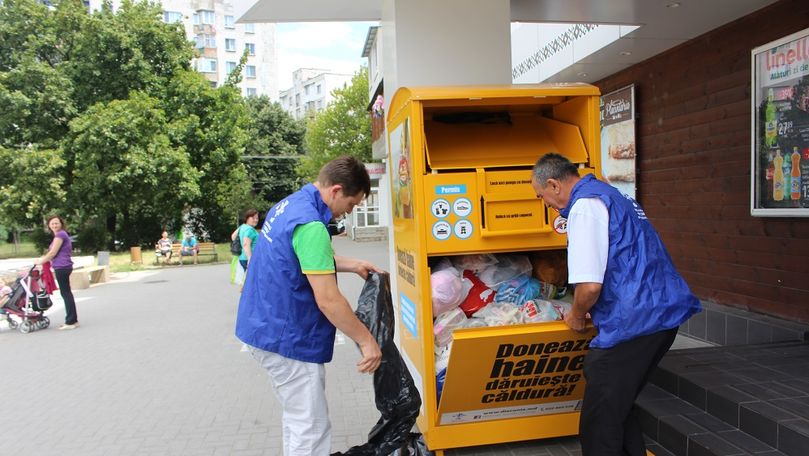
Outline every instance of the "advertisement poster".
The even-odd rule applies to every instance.
[[[580,410],[584,389],[583,362],[594,333],[593,329],[583,334],[571,332],[563,323],[543,323],[538,325],[526,325],[522,330],[514,329],[496,333],[489,327],[485,337],[472,330],[456,330],[439,408],[439,421],[441,425],[573,412]]]
[[[751,214],[755,216],[809,216],[809,28],[797,33],[752,50],[752,80],[751,189]]]
[[[389,139],[391,151],[391,178],[393,190],[392,198],[394,203],[393,212],[394,218],[413,218],[412,207],[413,188],[412,187],[412,168],[410,150],[410,120],[406,119],[404,122],[391,131]]]
[[[620,191],[634,199],[636,198],[636,169],[635,164],[636,150],[634,102],[634,86],[632,85],[604,95],[600,99],[601,149],[601,158],[603,178]]]

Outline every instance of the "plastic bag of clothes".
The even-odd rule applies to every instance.
[[[433,273],[431,275],[432,302],[433,314],[436,315],[446,312],[455,308],[463,301],[466,296],[463,292],[464,290],[462,279],[454,268],[447,268]]]
[[[390,289],[389,275],[373,273],[368,277],[360,296],[356,313],[359,319],[367,326],[379,345],[382,353],[382,363],[374,374],[375,403],[382,416],[369,433],[368,443],[350,448],[344,453],[334,453],[334,455],[373,455],[378,456],[389,455],[409,445],[410,432],[414,425],[421,405],[421,398],[412,378],[393,340],[395,324]],[[425,453],[400,453],[404,454],[427,454]]]

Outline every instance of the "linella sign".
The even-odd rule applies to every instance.
[[[762,59],[763,71],[761,72],[767,76],[766,86],[781,80],[787,80],[804,75],[809,74],[809,37],[804,37],[771,49]]]

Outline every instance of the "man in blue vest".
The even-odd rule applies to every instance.
[[[318,456],[330,454],[331,436],[325,393],[325,363],[332,359],[336,327],[359,345],[362,357],[357,366],[360,373],[372,373],[380,366],[381,351],[373,336],[354,314],[349,304],[337,287],[336,272],[353,272],[365,279],[370,271],[380,271],[367,261],[335,256],[327,228],[330,220],[348,213],[370,193],[370,179],[364,165],[354,157],[340,157],[323,166],[315,183],[307,185],[274,206],[268,213],[254,248],[239,305],[236,323],[236,336],[247,345],[252,355],[269,374],[276,394],[283,407],[283,455],[288,456]]]
[[[633,408],[635,400],[659,362],[674,341],[680,324],[700,310],[700,303],[676,270],[661,240],[637,202],[590,174],[580,177],[576,166],[560,154],[546,154],[539,159],[533,169],[532,186],[537,196],[567,219],[569,283],[576,285],[572,309],[564,318],[567,325],[574,331],[584,331],[588,312],[599,334],[592,340],[584,364],[584,374],[587,381],[580,419],[580,438],[583,456],[602,456],[619,455],[642,456],[646,454],[642,432]]]

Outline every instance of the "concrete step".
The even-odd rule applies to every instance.
[[[638,400],[644,431],[664,448],[676,455],[710,455],[782,454],[793,456],[809,455],[809,355],[809,344],[802,342],[679,350],[670,352],[660,364],[649,385]]]
[[[674,456],[702,456],[771,455],[786,455],[773,447],[731,425],[697,408],[685,401],[653,385],[649,385],[638,400],[637,404],[644,433],[658,445]],[[653,446],[649,445],[650,450],[654,452]]]

